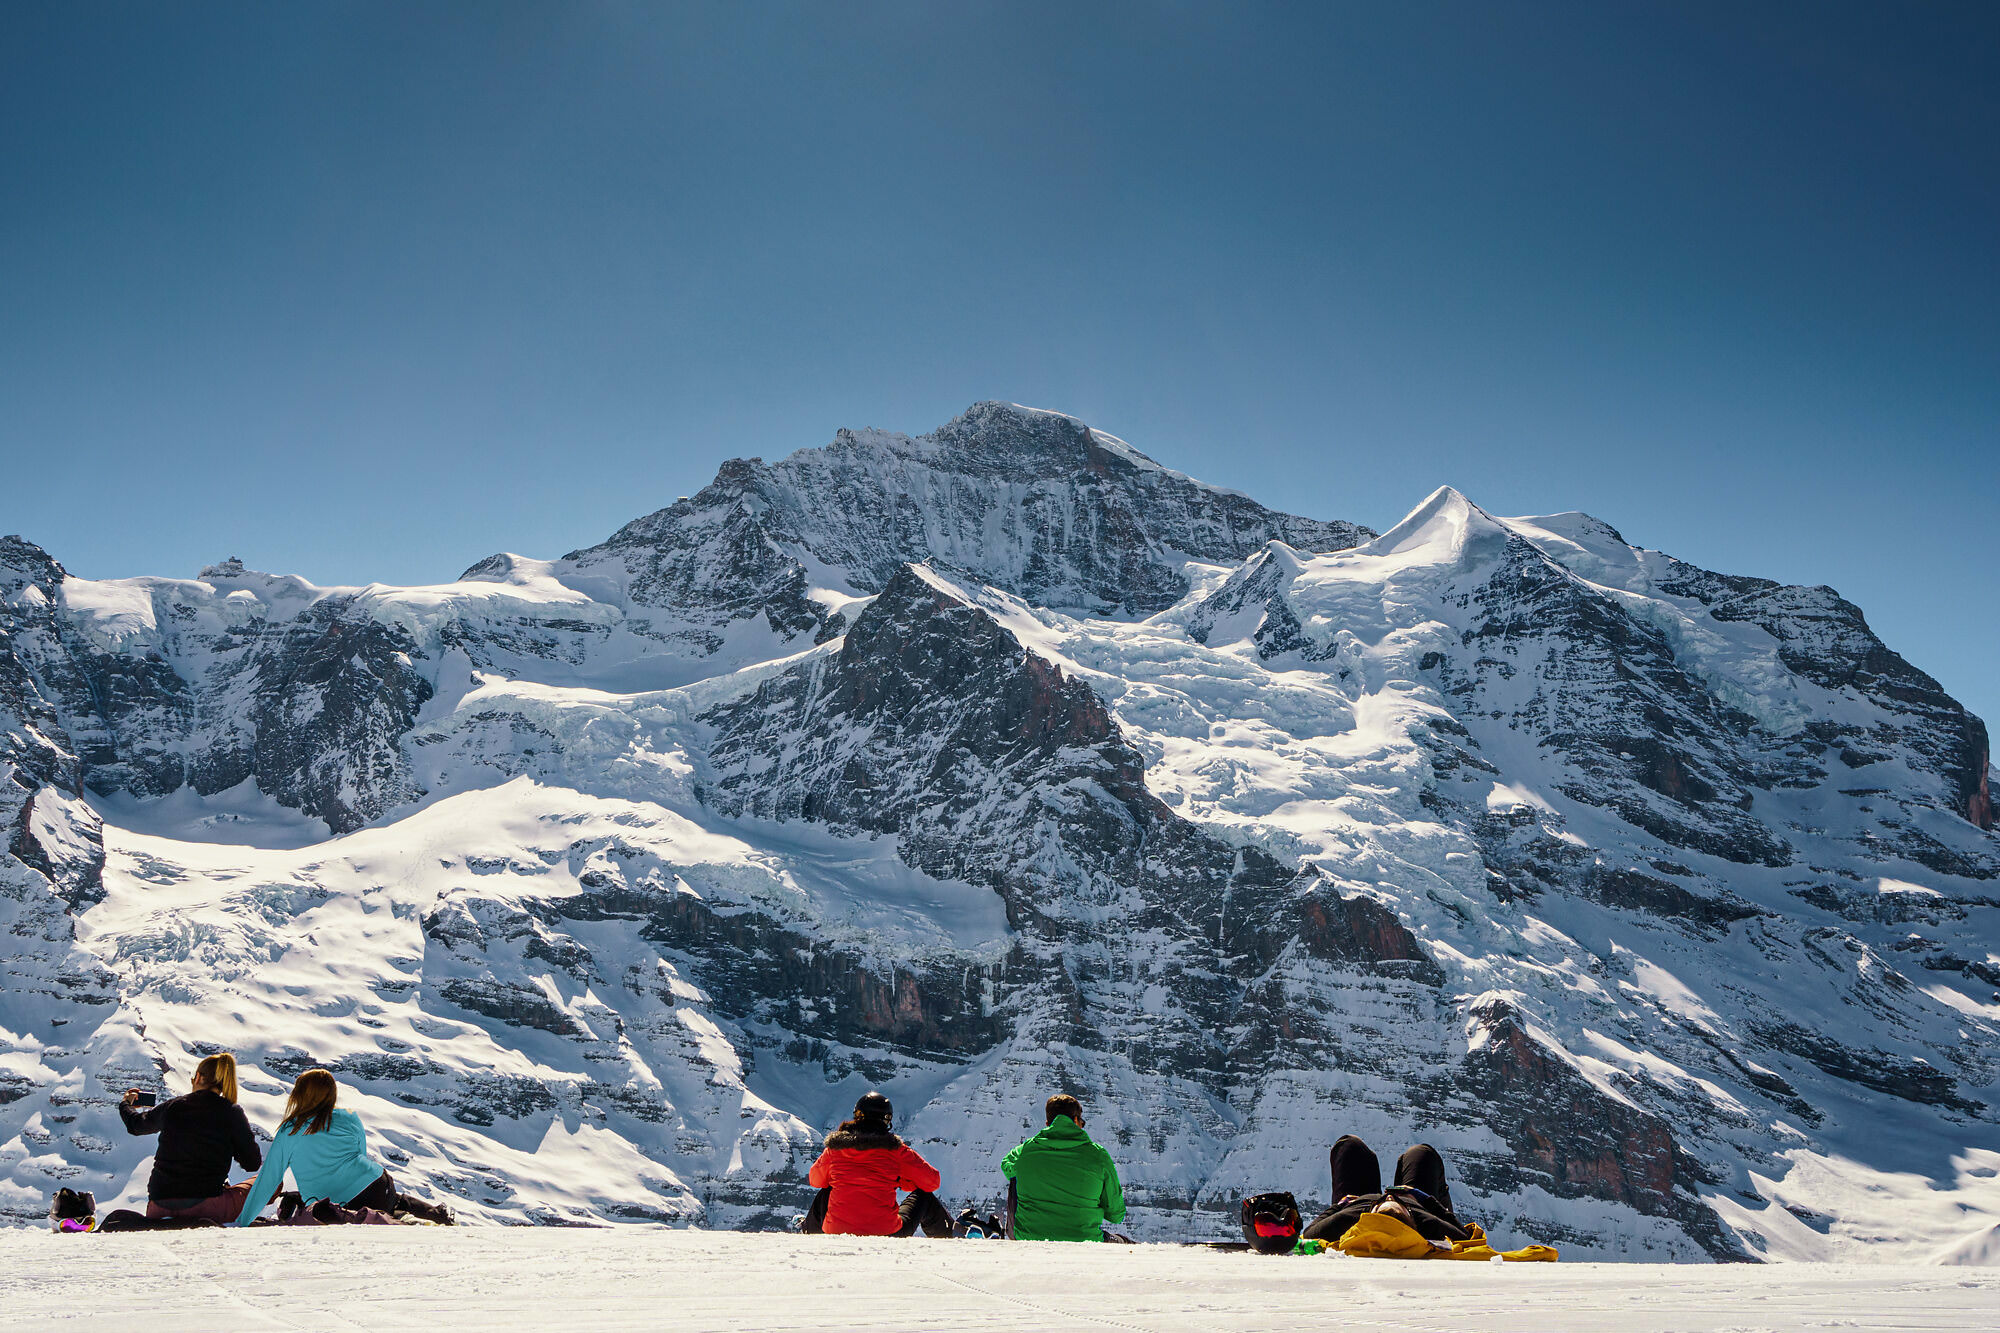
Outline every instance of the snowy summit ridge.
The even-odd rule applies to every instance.
[[[1386,531],[1281,513],[1187,477],[1065,414],[984,402],[926,436],[852,430],[775,462],[731,459],[705,489],[560,559],[496,554],[444,586],[325,588],[224,560],[191,579],[76,580],[32,542],[0,539],[0,1212],[33,1221],[58,1181],[137,1199],[148,1142],[123,1136],[112,1105],[127,1085],[180,1087],[200,1053],[235,1050],[252,1119],[268,1127],[290,1078],[315,1063],[337,1070],[396,1169],[481,1221],[657,1220],[761,1228],[804,1206],[803,1168],[860,1088],[883,1086],[955,1203],[998,1198],[997,1162],[1057,1087],[1078,1093],[1123,1169],[1138,1231],[1160,1239],[1225,1234],[1238,1196],[1278,1188],[1324,1204],[1327,1145],[1349,1131],[1390,1152],[1423,1137],[1446,1152],[1475,1221],[1585,1257],[1915,1258],[1986,1255],[2000,1205],[2000,871],[1985,728],[1830,591],[1700,570],[1580,514],[1498,518],[1446,486]]]
[[[760,609],[774,632],[794,632],[812,622],[822,634],[837,616],[802,592],[814,572],[844,595],[871,595],[908,562],[930,563],[1055,608],[1136,615],[1162,610],[1186,594],[1185,560],[1234,561],[1274,536],[1317,551],[1345,548],[1373,534],[1355,525],[1276,513],[1235,492],[1210,487],[1164,468],[1123,442],[1060,414],[986,401],[925,437],[842,429],[825,449],[801,450],[770,466],[755,458],[727,461],[713,484],[692,498],[627,525],[603,544],[565,556],[564,570],[580,580],[605,578],[643,604],[712,616],[720,589],[758,588],[768,594]]]

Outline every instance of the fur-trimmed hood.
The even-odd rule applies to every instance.
[[[894,1150],[903,1146],[903,1142],[895,1133],[883,1132],[836,1130],[828,1136],[825,1145],[826,1150]]]

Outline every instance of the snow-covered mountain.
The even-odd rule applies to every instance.
[[[1323,1202],[1328,1143],[1356,1131],[1390,1153],[1421,1137],[1447,1152],[1478,1221],[1588,1254],[1640,1257],[1918,1257],[2000,1224],[2000,857],[1984,726],[1879,640],[1836,593],[1702,571],[1578,514],[1503,520],[1442,489],[1388,532],[1283,514],[1187,478],[1067,416],[987,402],[927,437],[851,431],[776,463],[729,461],[709,487],[558,561],[494,555],[446,586],[324,588],[222,562],[193,579],[79,580],[26,540],[0,541],[0,968],[0,1212],[30,1219],[58,1181],[136,1198],[148,1144],[123,1137],[111,1105],[126,1085],[181,1084],[199,1053],[236,1050],[253,1119],[269,1125],[291,1076],[314,1062],[340,1071],[398,1174],[448,1195],[468,1218],[564,1222],[626,1218],[765,1227],[800,1207],[817,1138],[867,1085],[887,1088],[954,1202],[997,1198],[997,1163],[1057,1086],[1077,1092],[1121,1163],[1141,1234],[1218,1235],[1242,1192],[1282,1187]]]

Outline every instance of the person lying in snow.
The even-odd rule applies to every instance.
[[[1401,1220],[1432,1242],[1455,1242],[1470,1239],[1471,1229],[1459,1220],[1453,1209],[1441,1155],[1427,1143],[1408,1148],[1398,1160],[1392,1187],[1384,1191],[1378,1156],[1358,1137],[1344,1134],[1329,1151],[1334,1204],[1301,1231],[1301,1239],[1338,1242],[1363,1214],[1381,1211]]]
[[[1056,1094],[1045,1103],[1046,1128],[1005,1155],[1001,1171],[1010,1181],[1009,1203],[1010,1237],[1021,1240],[1103,1241],[1102,1223],[1120,1223],[1127,1214],[1118,1172],[1109,1152],[1086,1135],[1081,1105],[1073,1095]]]
[[[295,1082],[271,1149],[233,1225],[247,1226],[268,1203],[289,1169],[304,1201],[326,1199],[346,1209],[373,1209],[383,1213],[406,1213],[426,1221],[452,1225],[449,1210],[398,1191],[389,1172],[368,1155],[365,1128],[354,1112],[336,1109],[337,1083],[328,1069],[316,1068],[304,1071]]]
[[[929,1237],[948,1237],[954,1233],[951,1215],[934,1193],[942,1181],[939,1172],[892,1131],[893,1105],[882,1093],[871,1091],[857,1101],[853,1116],[828,1137],[824,1150],[809,1171],[809,1183],[819,1191],[801,1226],[807,1234],[841,1234],[883,1236],[911,1236],[920,1225]],[[898,1190],[909,1191],[899,1206],[896,1197]]]
[[[140,1089],[127,1090],[118,1108],[127,1132],[132,1135],[160,1135],[147,1188],[146,1217],[230,1222],[237,1217],[252,1185],[248,1180],[232,1185],[227,1180],[232,1159],[250,1172],[259,1169],[263,1155],[239,1104],[235,1060],[230,1053],[210,1055],[196,1066],[190,1093],[150,1107],[139,1107]]]

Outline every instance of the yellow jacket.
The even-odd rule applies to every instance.
[[[1501,1253],[1491,1248],[1481,1228],[1476,1225],[1469,1225],[1470,1237],[1450,1244],[1430,1241],[1406,1223],[1392,1216],[1380,1213],[1362,1214],[1337,1243],[1339,1251],[1352,1256],[1374,1258],[1423,1259],[1434,1258],[1489,1262],[1496,1258],[1514,1262],[1552,1262],[1558,1259],[1557,1251],[1550,1246],[1532,1245]]]

